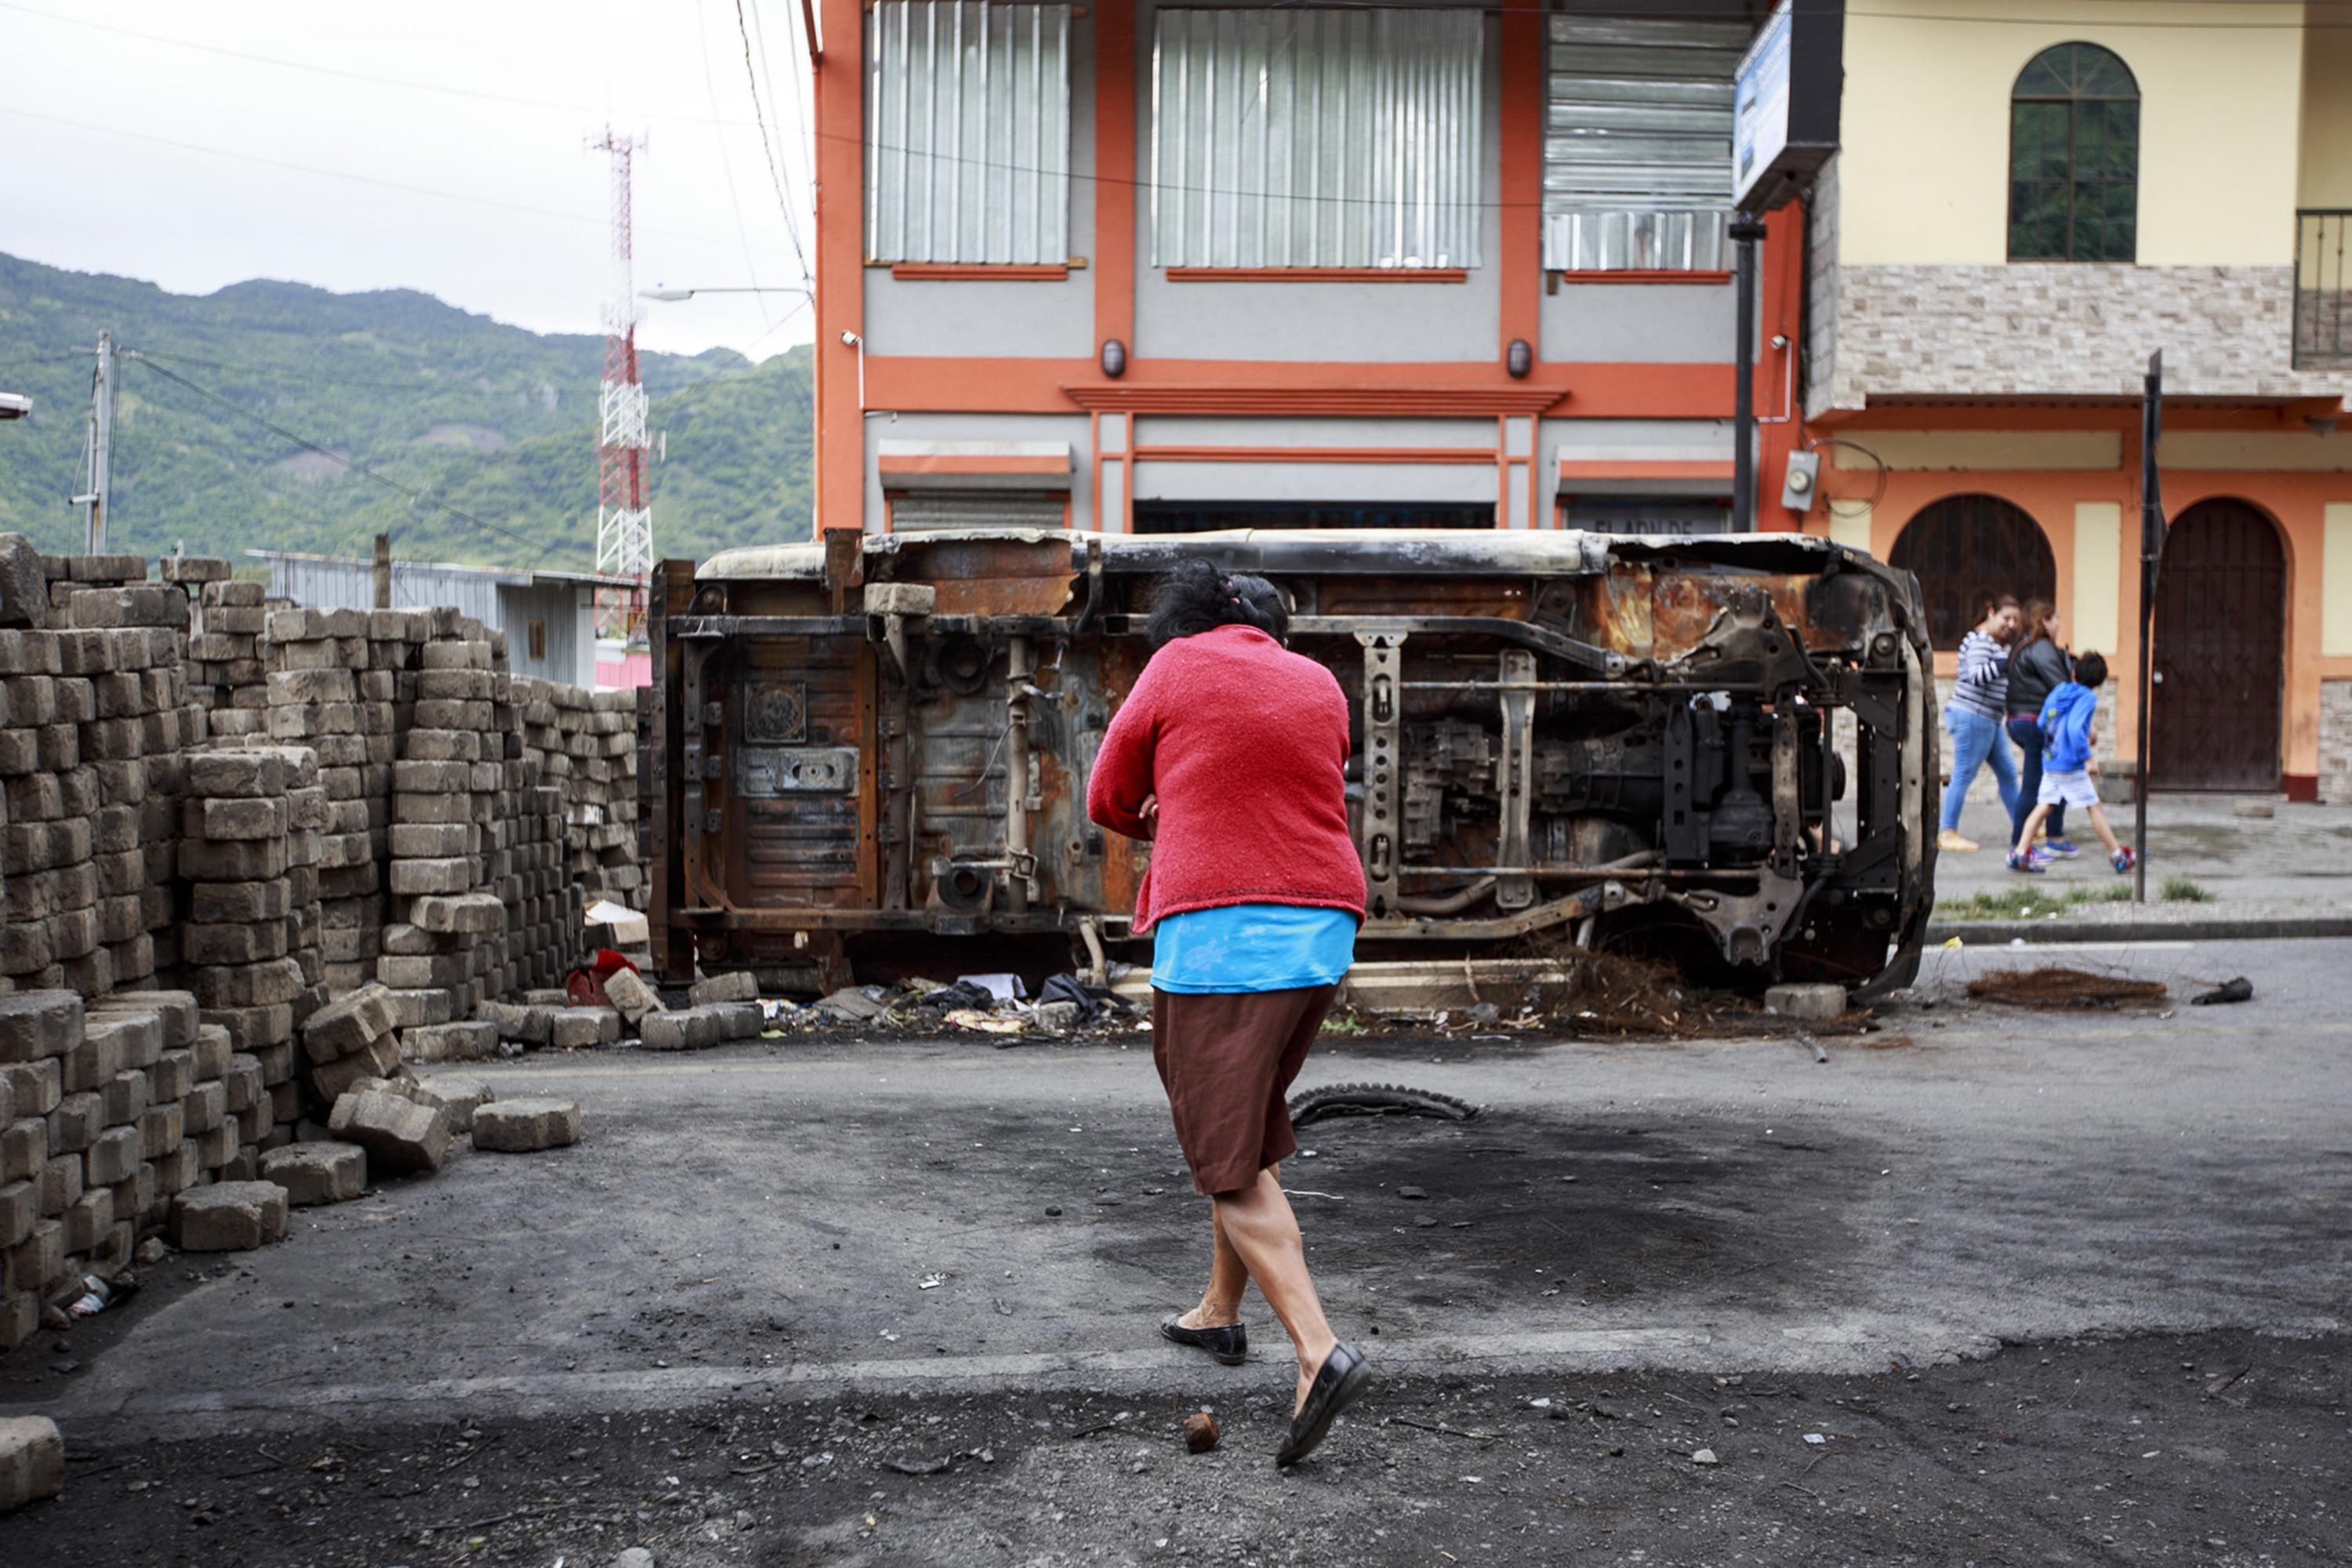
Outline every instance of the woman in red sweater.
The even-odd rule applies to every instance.
[[[1195,1310],[1162,1321],[1164,1336],[1238,1365],[1247,1353],[1239,1302],[1253,1279],[1293,1341],[1298,1362],[1297,1405],[1278,1465],[1305,1458],[1370,1379],[1363,1353],[1331,1333],[1304,1258],[1300,1230],[1279,1180],[1278,1162],[1297,1148],[1285,1100],[1349,965],[1367,890],[1344,803],[1344,772],[1350,755],[1349,703],[1328,669],[1284,647],[1289,616],[1277,589],[1260,576],[1223,574],[1197,560],[1179,566],[1160,586],[1149,628],[1154,654],[1109,725],[1088,784],[1088,813],[1098,825],[1154,845],[1139,895],[1134,931],[1154,935],[1154,1057],[1196,1189],[1213,1198],[1210,1279]]]

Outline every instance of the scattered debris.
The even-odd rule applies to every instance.
[[[2046,965],[2032,969],[2000,968],[1967,984],[1967,994],[1973,999],[2036,1008],[2114,1007],[2125,1002],[2152,1001],[2167,994],[2166,984],[2055,965]]]
[[[2254,990],[2249,978],[2239,976],[2190,998],[2191,1005],[2202,1005],[2242,1003],[2252,999]]]
[[[1212,1415],[1205,1409],[1187,1417],[1181,1426],[1188,1452],[1195,1455],[1211,1451],[1218,1446],[1222,1436],[1221,1429]]]
[[[952,1456],[945,1456],[935,1459],[890,1459],[883,1462],[883,1468],[906,1476],[925,1476],[944,1473],[951,1468]]]
[[[1304,1091],[1292,1099],[1288,1107],[1294,1128],[1302,1128],[1328,1119],[1356,1116],[1413,1116],[1457,1121],[1472,1120],[1480,1115],[1479,1108],[1455,1097],[1397,1085],[1344,1084]]]
[[[1702,1447],[1692,1453],[1689,1458],[1695,1464],[1705,1467],[1719,1466],[1720,1460],[1711,1448]]]

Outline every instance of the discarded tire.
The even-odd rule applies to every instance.
[[[1479,1115],[1479,1108],[1455,1097],[1394,1085],[1349,1084],[1309,1090],[1294,1097],[1288,1104],[1293,1127],[1304,1127],[1317,1121],[1348,1116],[1413,1116],[1456,1121],[1471,1120]]]

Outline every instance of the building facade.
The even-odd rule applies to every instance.
[[[1920,573],[1940,650],[1954,647],[1976,595],[2000,590],[2057,605],[2073,647],[2105,651],[2120,675],[2114,725],[2127,742],[2137,719],[2128,677],[2137,657],[2142,384],[2150,353],[2162,351],[2166,404],[2158,454],[2168,531],[2155,610],[2149,770],[2154,787],[2282,791],[2292,799],[2352,799],[2352,331],[2345,258],[2352,214],[2352,6],[2294,4],[2052,5],[2063,21],[2017,21],[2042,8],[1944,0],[1878,0],[1847,15],[1842,152],[1817,184],[1811,209],[1806,437],[1824,456],[1822,508],[1806,524]]]
[[[1760,5],[1670,0],[1653,16],[1583,16],[1529,0],[1402,7],[1006,4],[987,0],[825,0],[818,65],[819,523],[872,530],[992,521],[1150,532],[1237,526],[1722,528],[1731,490],[1734,295],[1727,243],[1732,70],[1761,16]],[[1794,445],[1801,219],[1777,214],[1764,251],[1759,407],[1769,449]]]
[[[1733,68],[1769,10],[1754,0],[1334,5],[816,0],[818,522],[874,531],[986,522],[1145,532],[1228,527],[1413,526],[1698,531],[1730,523],[1735,303],[1728,221]],[[2093,21],[2038,23],[1990,0],[1877,0],[1846,16],[1843,151],[1803,202],[1770,215],[1759,261],[1757,527],[1830,533],[1917,569],[1951,646],[1953,605],[1985,588],[2053,599],[2071,618],[2069,639],[2131,668],[2136,592],[2137,395],[2147,353],[2164,349],[2171,401],[2161,454],[2176,562],[2158,616],[2157,784],[2352,795],[2352,426],[2337,433],[2352,359],[2341,249],[2352,188],[2352,26],[2305,26],[2352,6],[2099,3]],[[1783,505],[1790,457],[1822,458],[1818,490]]]

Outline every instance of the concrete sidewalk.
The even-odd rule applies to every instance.
[[[2068,836],[2083,851],[2081,859],[2054,863],[2044,876],[2029,878],[2006,869],[2001,854],[2007,827],[1997,803],[1971,801],[1963,813],[1961,832],[1984,846],[1979,852],[1938,856],[1937,941],[1956,933],[1972,941],[2059,933],[2054,928],[2100,927],[2100,934],[2119,936],[2150,927],[2175,937],[2336,934],[2352,931],[2352,805],[2273,804],[2268,818],[2239,815],[2255,796],[2158,795],[2149,805],[2147,905],[2110,901],[2063,904],[2071,890],[2099,896],[2129,880],[2112,872],[2084,812],[2071,813]],[[1951,906],[1976,894],[2002,895],[2022,888],[2048,900],[2031,920],[1985,921]],[[2205,901],[2164,900],[2161,888],[2169,878],[2187,878],[2210,896]],[[2111,824],[2126,844],[2132,838],[2131,806],[2108,806]]]

